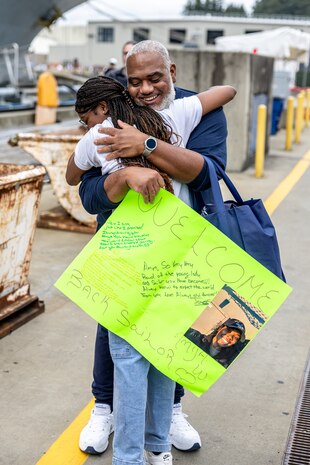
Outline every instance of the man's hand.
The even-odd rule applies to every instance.
[[[131,166],[122,169],[110,174],[106,179],[104,184],[104,188],[110,200],[116,203],[122,200],[130,188],[134,190],[142,195],[145,203],[153,203],[154,199],[160,188],[164,188],[165,184],[161,175],[155,170],[142,167]]]
[[[135,157],[141,155],[144,150],[144,142],[148,136],[130,125],[118,120],[118,123],[121,129],[115,128],[99,128],[98,131],[106,136],[98,139],[93,142],[98,146],[97,153],[110,153],[106,158],[108,161],[119,158]]]
[[[204,158],[200,154],[188,149],[171,144],[157,138],[157,147],[151,154],[149,160],[162,172],[167,174],[171,178],[184,183],[190,183],[195,179],[202,170],[204,163]],[[104,147],[97,148],[98,153],[109,153],[105,159],[110,160],[121,158],[130,158],[138,156],[142,154],[144,150],[144,143],[148,136],[137,129],[119,120],[117,121],[122,129],[110,128],[100,128],[99,131],[109,135],[94,141],[97,146],[103,143]]]

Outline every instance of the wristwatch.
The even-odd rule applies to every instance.
[[[149,136],[144,142],[144,150],[142,154],[145,158],[148,158],[156,148],[157,146],[157,141],[155,137]]]

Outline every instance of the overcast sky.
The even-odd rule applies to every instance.
[[[187,1],[185,0],[143,0],[89,0],[66,13],[63,20],[60,20],[56,23],[60,25],[67,24],[83,24],[90,20],[99,19],[105,20],[108,19],[122,19],[133,20],[159,18],[172,18],[181,15],[183,8]],[[225,5],[231,3],[244,5],[245,9],[249,12],[256,0],[224,0]]]

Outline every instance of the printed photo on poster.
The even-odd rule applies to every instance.
[[[255,307],[226,284],[204,310],[199,317],[186,332],[184,336],[222,365],[227,368],[245,347],[255,336],[267,319],[266,315]]]

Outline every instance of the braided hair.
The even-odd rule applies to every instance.
[[[172,129],[166,124],[158,113],[150,107],[137,105],[131,97],[127,90],[122,84],[115,80],[106,76],[99,76],[88,79],[77,92],[75,107],[75,111],[80,114],[86,113],[95,109],[102,101],[106,102],[108,109],[108,116],[111,117],[114,127],[119,128],[117,120],[119,119],[130,125],[134,126],[142,132],[169,143],[172,132]],[[172,182],[167,174],[162,172],[153,164],[142,155],[132,158],[123,158],[119,161],[125,166],[131,166],[136,165],[154,169],[160,173],[164,180],[166,190],[173,192]]]

